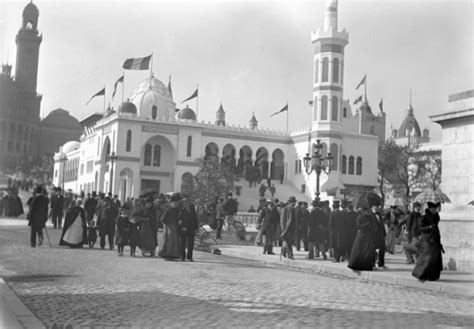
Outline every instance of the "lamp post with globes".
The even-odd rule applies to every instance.
[[[331,171],[331,167],[333,162],[333,158],[330,152],[328,153],[326,157],[323,157],[321,153],[322,145],[319,139],[316,141],[316,145],[314,145],[312,157],[308,152],[303,159],[304,164],[306,172],[309,176],[313,170],[316,174],[316,198],[319,198],[320,192],[320,176],[322,172],[328,175]]]
[[[114,163],[117,158],[117,157],[115,153],[116,152],[112,152],[109,158],[111,162],[110,174],[109,181],[109,192],[112,193],[113,193],[113,177]]]

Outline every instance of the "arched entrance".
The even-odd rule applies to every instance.
[[[284,154],[282,150],[278,148],[278,149],[274,150],[272,154],[271,171],[271,179],[283,180],[284,176]]]
[[[101,157],[100,163],[100,167],[98,177],[96,175],[96,183],[95,185],[98,191],[102,192],[107,193],[110,182],[109,182],[111,178],[109,170],[110,166],[110,157],[112,150],[112,148],[109,136],[106,136],[104,140],[103,140]]]
[[[218,160],[218,156],[219,150],[217,144],[213,142],[210,143],[205,146],[205,153],[204,160]]]
[[[231,144],[226,144],[223,149],[222,155],[221,164],[222,165],[231,169],[231,170],[235,170],[236,166],[236,157],[235,159],[236,152],[235,147]]]
[[[191,173],[187,172],[183,174],[181,178],[181,190],[180,188],[181,193],[185,193],[189,195],[193,195],[194,189],[194,177]]]
[[[267,179],[268,177],[268,168],[269,164],[268,159],[268,151],[265,147],[261,147],[257,150],[256,155],[255,166],[259,171],[261,180],[262,179]]]
[[[119,197],[122,202],[122,203],[126,201],[129,196],[130,198],[133,194],[133,173],[131,169],[127,168],[124,168],[120,173],[120,178]]]
[[[248,168],[251,168],[253,164],[252,161],[252,150],[249,146],[245,145],[240,149],[239,153],[239,157],[237,165],[237,172],[240,177],[244,177],[247,178],[246,175],[247,177]]]

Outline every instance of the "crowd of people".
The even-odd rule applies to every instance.
[[[406,242],[404,248],[407,264],[416,264],[412,274],[420,280],[438,280],[442,269],[442,255],[443,249],[438,228],[440,204],[428,203],[424,215],[420,211],[422,205],[415,201],[411,212],[405,214],[397,207],[393,205],[389,211],[384,212],[378,203],[363,205],[356,209],[351,203],[345,200],[333,202],[331,211],[328,201],[314,200],[310,210],[306,202],[298,202],[293,196],[286,203],[271,199],[261,199],[257,210],[258,214],[256,245],[263,245],[263,254],[274,254],[273,247],[279,245],[283,257],[294,259],[293,246],[299,251],[302,246],[307,253],[306,259],[321,258],[325,259],[332,258],[333,262],[348,261],[348,267],[356,271],[366,270],[370,271],[379,268],[386,269],[385,252],[395,253],[395,240],[401,234],[406,234]]]
[[[331,258],[333,262],[348,261],[348,267],[356,271],[386,268],[385,253],[395,253],[395,240],[401,233],[402,226],[406,233],[405,255],[407,264],[416,264],[412,274],[421,280],[438,280],[442,269],[442,246],[438,227],[439,219],[439,204],[428,203],[425,212],[421,214],[421,204],[415,202],[407,215],[395,206],[384,213],[379,203],[357,205],[357,210],[348,200],[334,201],[331,208],[329,202],[315,199],[309,208],[307,202],[297,202],[296,197],[290,197],[286,203],[275,199],[261,198],[257,209],[252,209],[258,214],[256,244],[263,246],[263,253],[272,255],[274,246],[281,246],[282,257],[294,260],[293,247],[298,251],[302,248],[308,253],[306,259]],[[238,210],[238,202],[230,193],[224,198],[217,198],[212,202],[191,201],[188,195],[177,193],[157,197],[146,195],[137,199],[128,198],[122,205],[116,195],[94,192],[82,197],[65,193],[59,188],[54,189],[49,197],[42,186],[35,188],[33,195],[28,202],[29,210],[27,218],[31,227],[31,246],[41,245],[46,221],[50,218],[55,229],[63,229],[59,244],[73,248],[88,246],[92,249],[99,238],[100,248],[113,250],[117,246],[118,256],[124,256],[124,246],[130,246],[130,256],[136,256],[136,247],[141,250],[142,255],[159,256],[167,260],[179,259],[193,261],[194,239],[200,224],[207,224],[216,232],[216,238],[220,239],[224,225],[231,225]],[[158,228],[163,228],[163,237],[158,244]]]

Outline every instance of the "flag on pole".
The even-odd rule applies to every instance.
[[[358,98],[356,98],[353,104],[356,104],[362,101],[363,98],[361,94]]]
[[[171,75],[169,76],[168,89],[171,99],[173,99],[173,95],[171,83]]]
[[[198,95],[198,87],[193,93],[193,94],[181,102],[182,103],[186,102],[187,101],[197,97]]]
[[[366,76],[365,74],[363,78],[357,86],[356,89],[357,89],[362,85],[366,83]]]
[[[126,59],[124,63],[123,64],[123,69],[132,70],[148,70],[149,68],[152,55],[149,55],[149,56],[141,58],[132,58]]]
[[[288,111],[288,104],[286,104],[282,109],[270,115],[270,117],[271,117],[280,113]]]
[[[97,96],[101,96],[105,95],[105,86],[104,88],[92,96],[86,104],[86,106],[88,105],[93,98]]]
[[[383,112],[383,98],[381,98],[379,105],[380,111]]]
[[[123,75],[115,82],[114,86],[114,90],[112,95],[112,99],[113,99],[116,93],[118,84],[121,83],[123,83],[124,79],[124,75]]]

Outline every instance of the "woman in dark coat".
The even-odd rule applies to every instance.
[[[165,211],[163,215],[162,219],[164,226],[164,234],[159,247],[159,256],[168,260],[172,260],[177,259],[181,257],[180,248],[180,241],[178,231],[178,217],[180,209],[179,208],[180,194],[174,193],[171,197],[170,201],[170,205]]]
[[[261,220],[262,231],[262,235],[265,237],[264,242],[264,248],[263,253],[273,254],[273,242],[277,239],[276,232],[278,223],[280,219],[280,215],[273,200],[267,200],[267,207],[261,210],[259,217],[260,222]]]
[[[138,245],[142,252],[142,255],[148,254],[152,257],[154,257],[157,244],[157,232],[158,228],[156,218],[156,212],[153,208],[153,198],[148,198],[145,203],[145,208],[140,210],[132,216],[136,218],[139,228],[139,243]]]
[[[115,235],[116,242],[115,240],[117,247],[118,245],[118,254],[119,256],[123,256],[124,245],[125,246],[129,244],[129,239],[131,223],[130,224],[129,217],[127,211],[127,209],[122,208],[120,212],[120,214],[116,221],[116,237]]]
[[[363,208],[356,220],[357,222],[357,234],[353,244],[349,261],[348,267],[354,270],[373,270],[374,252],[375,248],[372,231],[373,229],[373,220],[371,211],[369,209]]]
[[[63,230],[59,244],[63,246],[68,246],[72,248],[82,248],[83,244],[87,244],[87,232],[86,217],[84,209],[81,207],[82,201],[81,199],[77,199],[75,206],[73,203],[67,210]]]
[[[412,275],[422,281],[428,280],[433,281],[438,280],[443,267],[442,262],[442,252],[444,252],[440,237],[440,232],[438,226],[440,219],[438,212],[440,204],[435,204],[428,201],[428,209],[425,210],[425,215],[418,218],[421,234],[419,244],[419,252],[414,270],[413,270]]]

